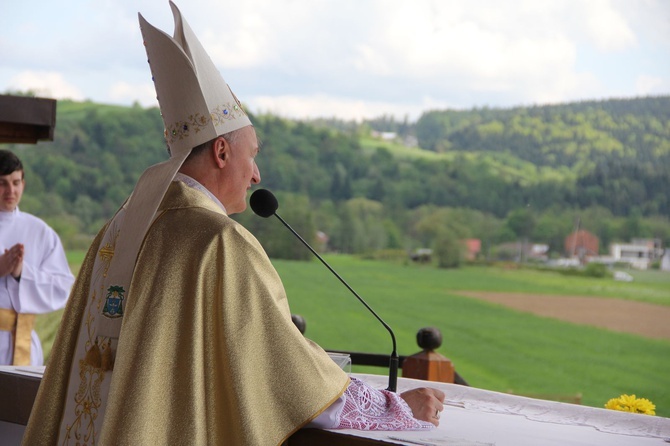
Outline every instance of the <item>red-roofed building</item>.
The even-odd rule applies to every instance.
[[[566,255],[568,258],[576,257],[583,261],[587,258],[598,256],[599,250],[599,240],[597,236],[585,230],[579,230],[572,233],[566,237],[564,246]]]
[[[467,261],[472,261],[476,260],[478,256],[481,251],[481,239],[465,239],[463,242],[466,249],[464,254]]]

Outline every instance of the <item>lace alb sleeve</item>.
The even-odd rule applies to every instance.
[[[350,384],[342,397],[341,410],[336,413],[336,423],[334,429],[378,430],[398,431],[403,430],[428,430],[435,428],[433,424],[415,419],[409,406],[398,394],[385,390],[374,389],[364,382],[352,377]]]

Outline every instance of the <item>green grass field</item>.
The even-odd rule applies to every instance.
[[[400,355],[411,355],[419,350],[415,341],[416,332],[422,327],[435,326],[443,332],[443,345],[437,350],[452,360],[458,372],[473,386],[491,390],[524,394],[582,394],[582,404],[601,408],[607,400],[625,393],[647,398],[656,404],[658,415],[670,417],[670,341],[661,341],[538,317],[486,302],[459,296],[458,290],[504,291],[542,294],[596,296],[637,300],[670,306],[670,274],[651,271],[634,275],[636,280],[628,284],[611,280],[566,276],[550,272],[492,267],[466,267],[455,270],[440,270],[429,266],[403,265],[374,261],[366,261],[347,256],[326,256],[327,260],[394,330]],[[307,323],[306,335],[327,349],[391,353],[390,335],[319,262],[273,261],[287,289],[292,312],[303,316]],[[60,312],[38,319],[38,329],[47,353],[60,318]],[[385,374],[385,368],[354,367],[354,371]],[[72,252],[69,257],[75,270],[83,255]]]

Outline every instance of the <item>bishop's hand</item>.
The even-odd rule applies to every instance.
[[[419,420],[429,422],[438,427],[440,414],[444,408],[443,403],[446,395],[441,390],[433,388],[416,388],[399,394],[407,403],[412,410],[414,417]]]

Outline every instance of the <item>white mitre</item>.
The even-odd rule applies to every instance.
[[[221,75],[174,3],[170,1],[174,17],[175,29],[173,38],[149,24],[140,14],[139,17],[140,25],[166,131],[166,139],[173,155],[188,152],[194,147],[224,134],[252,124],[241,105]]]
[[[141,243],[170,184],[179,169],[194,147],[220,136],[251,124],[246,113],[174,3],[170,1],[175,23],[174,38],[153,26],[138,13],[139,20],[164,124],[166,141],[170,149],[170,160],[150,167],[143,173],[127,203],[107,276],[107,282],[110,286],[121,287],[127,294]],[[117,315],[113,319],[103,312],[98,329],[98,336],[118,338],[122,318]],[[124,297],[132,299],[131,294]]]

